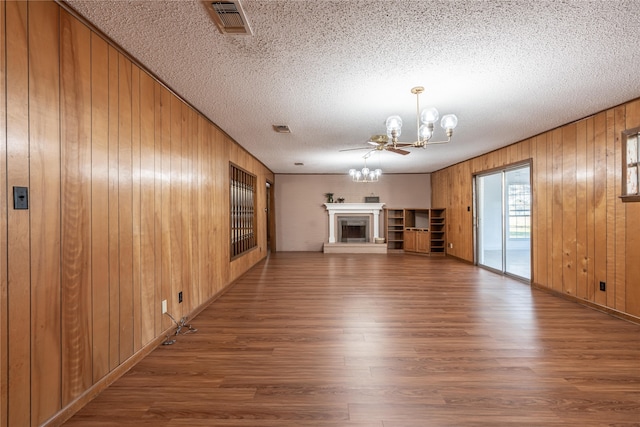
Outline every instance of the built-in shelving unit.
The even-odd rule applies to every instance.
[[[385,219],[386,235],[388,250],[393,250],[425,254],[444,255],[446,251],[445,234],[445,209],[427,209],[387,208],[385,211]]]
[[[387,250],[403,250],[404,248],[403,242],[404,222],[404,209],[385,209],[385,224],[386,228]]]
[[[430,222],[430,245],[432,254],[437,254],[444,255],[446,251],[445,228],[446,224],[445,209],[431,209]]]

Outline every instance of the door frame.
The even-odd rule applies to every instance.
[[[472,198],[473,210],[472,214],[473,244],[473,262],[476,266],[529,283],[533,283],[533,254],[534,240],[533,227],[534,220],[533,218],[534,208],[533,169],[532,158],[527,160],[477,172],[473,174],[472,183]],[[503,271],[497,270],[479,263],[478,244],[478,203],[477,178],[483,176],[498,173],[502,173],[502,191],[503,195],[502,199],[502,225],[503,231],[502,235],[503,251],[502,258],[503,270],[505,270],[506,245],[505,222],[505,203],[504,196],[505,172],[519,168],[529,167],[529,175],[530,195],[531,199],[530,206],[530,225],[531,229],[529,242],[530,254],[530,277],[527,278]]]

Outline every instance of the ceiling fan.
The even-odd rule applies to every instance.
[[[382,151],[384,150],[392,152],[403,155],[406,155],[410,153],[409,151],[401,149],[403,147],[409,147],[414,145],[410,143],[390,143],[389,137],[386,135],[374,135],[366,142],[374,147],[363,147],[347,149],[339,150],[340,151],[366,150],[375,151]]]
[[[373,135],[367,142],[375,147],[370,152],[376,150],[385,150],[404,155],[409,154],[409,151],[402,149],[411,147],[420,148],[425,148],[427,145],[448,143],[451,139],[454,129],[457,125],[458,121],[457,117],[453,114],[448,114],[442,117],[440,125],[446,132],[447,140],[433,141],[431,139],[434,134],[434,124],[439,118],[439,113],[434,107],[420,111],[420,96],[424,91],[424,87],[418,86],[411,89],[411,93],[416,95],[416,118],[417,140],[410,143],[402,143],[397,140],[401,134],[401,130],[403,122],[400,116],[396,115],[389,116],[385,123],[387,130],[387,135]],[[365,149],[370,148],[357,148],[341,150],[339,151],[347,151]]]

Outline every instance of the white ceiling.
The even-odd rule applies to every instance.
[[[249,36],[221,35],[200,0],[104,1],[67,0],[69,4],[276,173],[341,173],[362,163],[363,151],[338,152],[343,149],[364,147],[370,135],[385,133],[384,119],[395,112],[404,118],[402,141],[415,141],[415,97],[409,90],[418,85],[426,87],[420,104],[437,107],[441,114],[455,113],[460,120],[451,143],[414,150],[407,157],[389,152],[374,153],[369,163],[387,173],[431,172],[476,155],[515,142],[640,96],[640,0],[461,1],[413,0],[244,0],[242,4],[254,34]],[[272,124],[289,124],[292,134],[276,134]]]

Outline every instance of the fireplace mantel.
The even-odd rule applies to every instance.
[[[373,214],[373,234],[374,239],[379,237],[379,215],[385,203],[324,203],[329,214],[329,243],[336,243],[335,222],[335,214]]]

